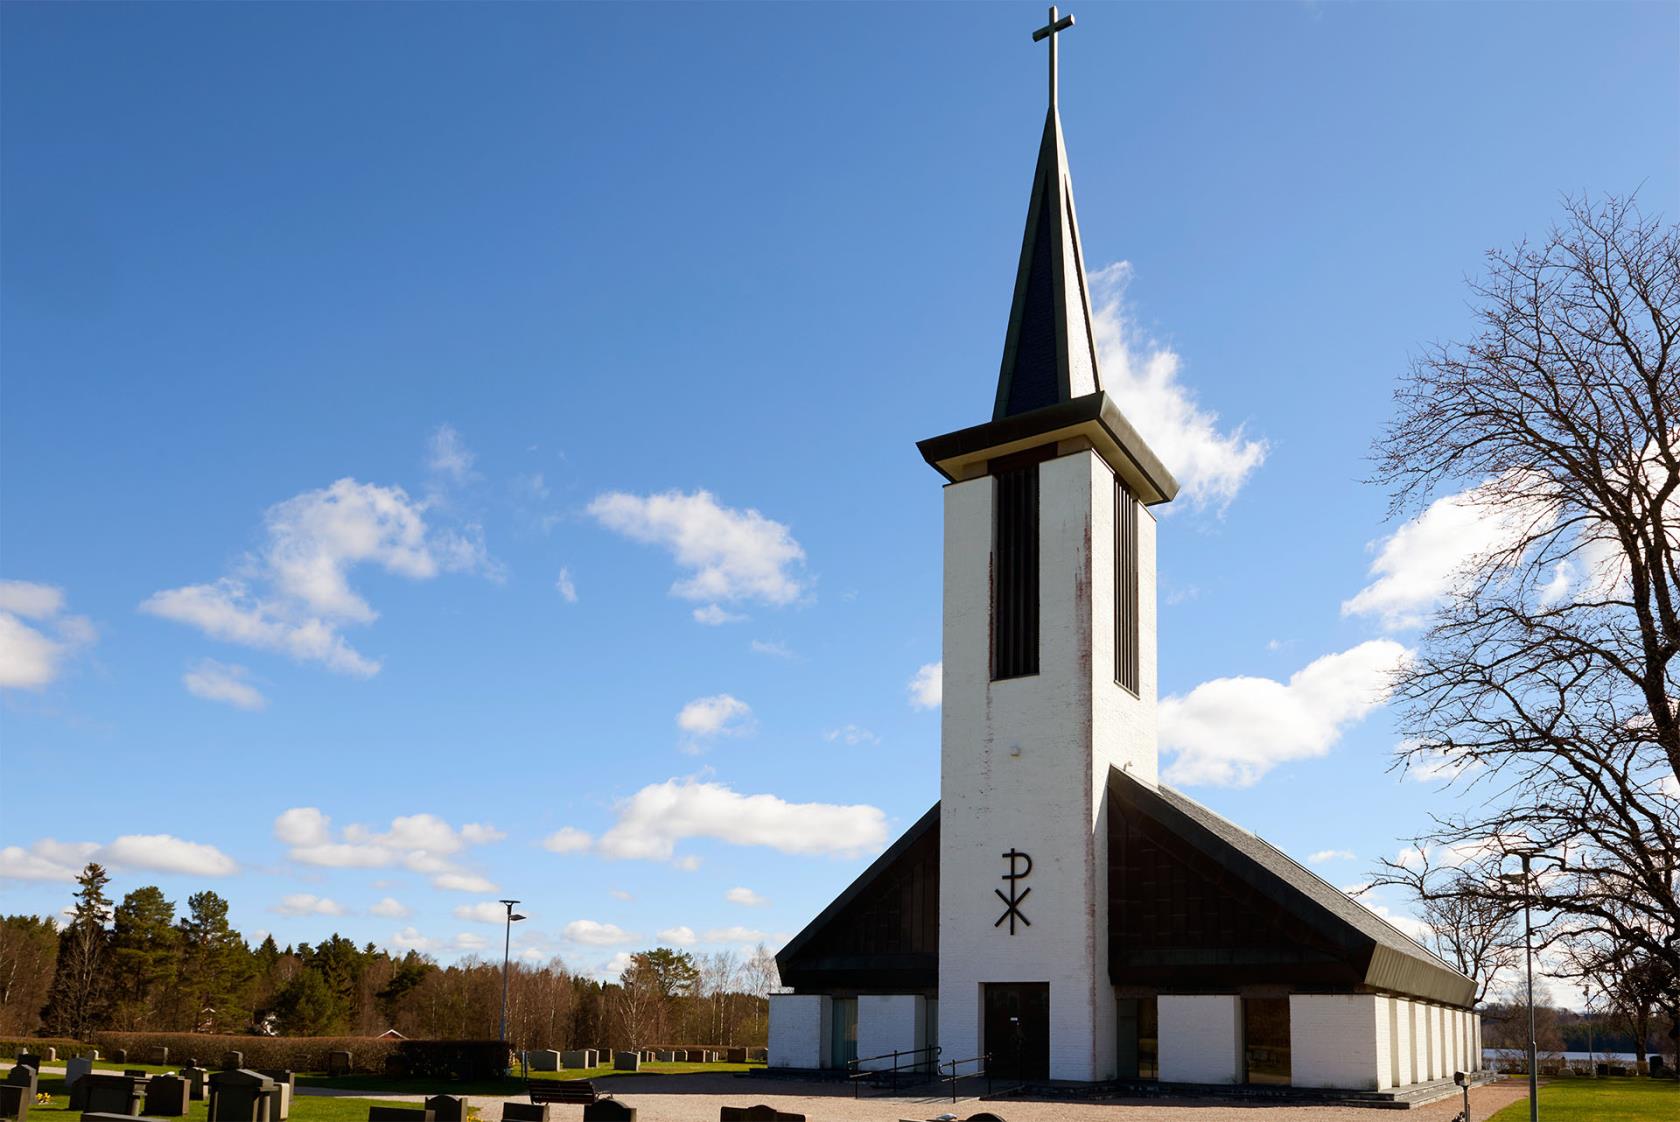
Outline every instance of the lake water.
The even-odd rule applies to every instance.
[[[1553,1053],[1542,1050],[1540,1054],[1542,1060],[1560,1056],[1567,1061],[1584,1063],[1594,1059],[1599,1062],[1632,1064],[1637,1060],[1633,1052],[1608,1052],[1602,1051],[1591,1053],[1576,1051]],[[1523,1049],[1505,1049],[1483,1048],[1483,1057],[1485,1061],[1503,1056],[1520,1057],[1523,1053]]]

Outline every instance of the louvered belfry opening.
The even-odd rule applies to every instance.
[[[1038,674],[1039,668],[1039,464],[1054,453],[1051,448],[1041,448],[991,461],[989,470],[995,479],[994,518],[993,681]]]
[[[1116,573],[1116,658],[1115,675],[1117,683],[1134,694],[1140,692],[1140,654],[1138,544],[1138,501],[1118,477],[1115,481]]]

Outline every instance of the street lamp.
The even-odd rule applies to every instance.
[[[511,899],[504,899],[499,901],[506,909],[507,915],[504,942],[503,982],[499,1038],[505,1045],[507,1037],[507,1008],[510,946],[511,942],[511,923],[527,919],[525,915],[515,913],[512,908],[521,901]]]
[[[1518,853],[1523,869],[1521,876],[1524,893],[1525,947],[1527,975],[1527,995],[1529,1026],[1528,1037],[1529,1115],[1531,1122],[1538,1122],[1537,1095],[1537,1053],[1534,996],[1532,933],[1531,912],[1532,896],[1530,868],[1533,855],[1530,851]],[[1518,878],[1511,874],[1502,874],[1501,879],[1511,883]]]

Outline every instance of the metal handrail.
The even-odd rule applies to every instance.
[[[952,1103],[957,1101],[957,1090],[959,1079],[965,1077],[958,1074],[958,1066],[962,1064],[977,1063],[984,1066],[969,1074],[973,1077],[984,1075],[987,1081],[987,1095],[992,1092],[992,1080],[990,1068],[990,1054],[984,1054],[980,1056],[959,1060],[946,1061],[937,1065],[938,1069],[950,1068],[950,1074],[946,1079],[951,1085]]]
[[[908,1069],[912,1074],[932,1061],[937,1070],[937,1057],[940,1053],[939,1046],[928,1046],[911,1050],[899,1050],[870,1057],[854,1058],[847,1061],[849,1080],[853,1082],[855,1098],[860,1097],[861,1080],[885,1074],[890,1074],[893,1093],[897,1091],[901,1057],[927,1056],[922,1060],[912,1062]],[[862,1064],[889,1059],[893,1061],[892,1068],[863,1069]]]

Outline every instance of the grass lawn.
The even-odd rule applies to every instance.
[[[372,1100],[335,1097],[308,1097],[299,1095],[293,1099],[289,1117],[291,1122],[366,1122],[369,1107],[377,1105],[393,1105]],[[69,1122],[80,1117],[80,1113],[68,1108],[68,1091],[61,1076],[45,1075],[39,1079],[38,1089],[52,1095],[52,1105],[31,1105],[30,1118],[38,1117],[49,1122]],[[190,1103],[190,1113],[186,1116],[187,1122],[207,1122],[207,1103],[203,1101]]]
[[[1629,1078],[1573,1079],[1542,1082],[1539,1094],[1539,1115],[1547,1122],[1672,1122],[1680,1117],[1680,1083]],[[1527,1122],[1528,1104],[1525,1098],[1494,1114],[1489,1122]]]

